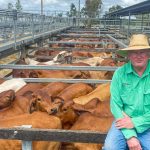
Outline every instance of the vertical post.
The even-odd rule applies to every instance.
[[[17,16],[17,10],[13,10],[13,15],[14,27],[13,26],[14,30],[14,36],[15,48],[15,50],[17,46],[16,41],[16,28]]]
[[[127,35],[129,38],[130,31],[130,27],[131,15],[129,11],[129,15],[128,26],[128,30]]]
[[[144,28],[143,27],[143,23],[144,17],[142,12],[142,16],[141,27],[141,31],[142,33]]]
[[[119,20],[120,18],[119,25],[119,33],[121,33],[122,23],[122,19],[120,15],[120,17]]]
[[[32,150],[32,141],[22,141],[22,150]],[[23,125],[20,127],[25,128],[32,128],[32,125]]]
[[[43,0],[41,0],[41,15],[43,15]]]
[[[106,17],[105,15],[104,24],[104,29],[106,29]]]
[[[117,33],[117,23],[118,19],[117,18],[117,13],[115,16],[115,29]]]
[[[79,0],[78,9],[78,29],[80,26],[80,0]]]
[[[32,30],[32,38],[34,42],[34,23],[33,14],[31,14],[31,24],[32,28],[31,26]]]

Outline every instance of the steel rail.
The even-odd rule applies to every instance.
[[[72,45],[77,44],[85,44],[89,45],[94,44],[104,44],[104,42],[81,42],[77,41],[79,42],[75,42],[61,41],[49,41],[48,44],[68,44]],[[105,42],[105,44],[114,44],[114,42]]]
[[[91,37],[95,38],[104,37],[102,36],[106,37],[106,35],[104,34],[75,34],[69,33],[71,34],[64,34],[66,33],[62,34],[59,36],[68,37],[85,37],[90,38]]]
[[[38,66],[32,65],[22,65],[6,64],[1,64],[0,67],[0,69],[29,69],[44,70],[79,70],[84,71],[82,70],[87,71],[116,71],[114,70],[118,69],[118,67],[108,66],[53,66],[37,65]]]
[[[128,46],[126,45],[113,37],[111,35],[107,34],[105,35],[110,38],[110,39],[116,43],[122,48],[126,48]]]
[[[105,48],[89,48],[91,49],[83,48],[76,48],[72,47],[74,48],[70,47],[60,47],[56,48],[48,48],[45,50],[54,51],[58,51],[56,50],[60,51],[64,50],[62,51],[80,51],[93,52],[112,52],[116,51],[116,48],[109,49]]]
[[[73,30],[75,31],[71,30],[67,30],[67,32],[80,33],[94,33],[107,34],[116,34],[114,32],[104,31],[98,31],[100,30],[96,31],[83,31]]]
[[[98,131],[79,130],[71,130],[53,129],[44,129],[30,128],[28,129],[20,127],[15,127],[17,128],[0,128],[0,139],[15,139],[29,141],[51,141],[68,142],[72,142],[89,143],[104,143],[105,138],[107,133],[102,133]]]
[[[81,82],[82,83],[93,84],[97,84],[111,82],[111,80],[107,80],[93,79],[71,79],[57,78],[22,78],[24,81],[28,83],[28,82],[31,83],[31,82],[34,83],[42,83],[57,82],[72,83],[77,83]],[[8,80],[13,78],[11,77],[6,77],[3,79]],[[15,78],[14,78],[13,79],[17,79]]]

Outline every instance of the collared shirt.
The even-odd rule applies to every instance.
[[[113,114],[116,119],[121,118],[123,118],[123,112],[125,112],[131,118],[134,125],[134,129],[121,129],[126,139],[128,139],[134,136],[137,137],[137,133],[141,133],[150,128],[150,61],[148,61],[147,67],[142,76],[139,76],[134,70],[130,61],[129,62],[115,71],[112,81],[110,91],[111,89],[111,110]]]

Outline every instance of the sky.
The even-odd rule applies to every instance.
[[[44,10],[48,12],[49,11],[59,10],[60,11],[69,11],[70,7],[70,4],[73,3],[75,4],[77,9],[78,9],[78,4],[79,0],[43,0],[44,6]],[[141,2],[146,1],[144,0],[101,0],[103,1],[103,5],[102,8],[103,12],[107,11],[110,7],[117,4],[123,7],[127,7],[135,4]],[[23,10],[27,11],[31,11],[40,12],[40,10],[41,0],[20,0],[21,4],[23,8]],[[0,9],[7,9],[8,3],[12,3],[14,6],[17,0],[0,0]],[[80,0],[81,5],[81,9],[84,6],[85,0]]]

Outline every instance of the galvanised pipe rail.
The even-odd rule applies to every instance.
[[[71,27],[65,27],[63,28],[62,28],[46,32],[34,35],[34,40],[32,36],[30,36],[18,39],[17,41],[16,39],[16,43],[14,41],[9,41],[5,43],[1,44],[0,48],[0,52],[7,50],[14,47],[15,45],[15,43],[17,47],[18,46],[24,44],[32,43],[33,45],[33,41],[43,37],[45,36],[49,36],[60,32],[69,28]]]
[[[41,39],[42,38],[46,36],[47,36],[47,32],[55,30],[59,28],[66,27],[70,27],[70,24],[67,22],[66,18],[59,18],[61,17],[55,16],[47,16],[36,14],[27,13],[23,12],[17,12],[17,10],[2,10],[1,8],[0,13],[0,35],[2,39],[1,38],[0,44],[1,42],[0,50],[2,51],[11,48],[15,48],[16,50],[16,46],[19,46],[23,44],[19,42],[21,38],[23,42],[25,45],[27,40],[28,41],[28,45],[30,41],[35,42],[37,42],[35,38],[37,38],[39,34]]]
[[[114,32],[106,31],[100,31],[102,30],[98,31],[81,31],[75,30],[77,31],[68,30],[67,32],[80,33],[94,33],[107,34],[116,34]]]
[[[60,47],[56,48],[51,48],[45,49],[51,51],[57,50],[55,51],[59,50],[57,51],[71,51],[69,52],[76,51],[80,51],[93,52],[115,52],[116,50],[116,48],[108,49],[110,48],[106,49],[108,48],[93,48],[87,49],[83,48],[79,48],[65,47]]]
[[[98,30],[103,31],[108,31],[109,29],[104,28],[106,29],[102,28],[76,28],[74,27],[70,30],[73,31],[100,31]]]
[[[57,78],[21,78],[26,82],[32,83],[30,82],[35,83],[43,83],[41,82],[45,83],[48,82],[46,83],[53,82],[57,82],[72,83],[78,83],[80,82],[90,84],[97,84],[111,82],[111,80],[106,80],[92,79],[71,79]],[[3,79],[7,80],[12,79],[12,77],[6,77]],[[15,79],[14,77],[13,79]]]
[[[39,129],[35,128],[27,129],[19,127],[17,128],[0,128],[0,139],[10,139],[14,140],[19,139],[17,140],[34,141],[50,141],[67,142],[72,142],[89,143],[104,143],[105,137],[106,137],[106,133],[102,133],[98,131],[77,130],[69,130],[51,129]]]
[[[64,34],[59,35],[62,37],[74,37],[72,38],[77,37],[81,37],[92,38],[90,37],[95,38],[100,38],[101,37],[105,38],[107,36],[104,34],[74,34],[70,33],[69,35],[69,33],[67,34],[64,33]]]
[[[0,67],[0,69],[29,69],[44,70],[80,70],[84,71],[82,70],[87,71],[116,71],[114,70],[118,69],[118,67],[108,66],[53,66],[37,65],[38,66],[30,65],[22,65],[6,64],[1,64]]]
[[[104,42],[74,42],[60,41],[49,41],[48,44],[68,44],[72,45],[77,44],[85,44],[89,45],[93,44],[97,45],[95,44],[104,44]],[[114,42],[105,42],[105,44],[114,44]]]
[[[126,48],[128,46],[126,45],[113,37],[111,35],[107,34],[105,35],[110,38],[110,39],[116,43],[122,48]]]

